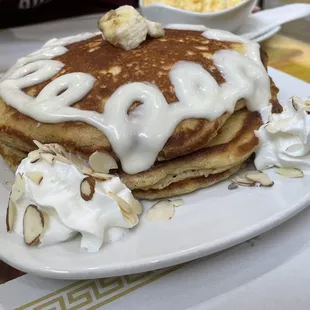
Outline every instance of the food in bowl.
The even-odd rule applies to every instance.
[[[196,12],[215,12],[229,8],[230,8],[240,3],[245,0],[144,0],[143,5],[146,6],[152,4],[158,3],[167,5],[181,9]]]
[[[146,6],[143,0],[139,0],[139,8],[143,16],[149,20],[163,24],[165,26],[173,24],[187,24],[204,26],[208,28],[224,30],[234,32],[245,23],[245,22],[252,12],[256,4],[256,0],[242,0],[240,3],[229,8],[218,11],[208,12],[200,12],[181,9],[177,7],[156,2]]]

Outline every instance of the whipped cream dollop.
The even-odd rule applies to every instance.
[[[23,219],[26,208],[32,203],[39,208],[48,219],[47,223],[40,238],[40,245],[45,246],[65,241],[74,237],[79,233],[82,235],[81,244],[81,248],[85,249],[90,252],[96,252],[101,248],[102,244],[120,239],[128,230],[137,224],[129,221],[124,217],[117,201],[110,197],[108,193],[112,192],[130,204],[139,202],[135,200],[130,191],[121,181],[118,177],[114,176],[110,179],[103,181],[96,181],[95,190],[94,194],[91,200],[85,201],[81,196],[80,188],[82,180],[86,177],[75,165],[62,162],[56,160],[52,165],[42,159],[32,164],[30,159],[26,158],[21,163],[16,172],[23,176],[25,186],[23,195],[15,202],[17,212],[14,230],[17,234],[23,236]],[[41,183],[37,184],[27,177],[27,172],[33,172],[35,171],[40,172],[43,176]]]
[[[294,103],[294,99],[290,99],[289,101],[283,104],[283,112],[279,114],[271,114],[269,123],[262,125],[255,135],[259,138],[259,146],[256,152],[255,166],[259,170],[263,170],[274,166],[288,168],[297,168],[301,170],[306,174],[310,174],[310,117],[301,105]]]

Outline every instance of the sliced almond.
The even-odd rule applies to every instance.
[[[108,195],[115,200],[118,204],[119,208],[123,211],[127,212],[128,213],[132,213],[132,211],[131,206],[126,202],[128,201],[126,201],[114,193],[112,192],[108,192]]]
[[[94,171],[90,168],[85,166],[83,166],[81,170],[83,174],[89,175],[93,174]]]
[[[302,171],[296,168],[278,168],[277,170],[276,168],[276,173],[277,173],[282,176],[290,178],[302,178],[304,175]]]
[[[143,211],[142,204],[137,200],[133,197],[131,197],[131,201],[130,203],[131,209],[135,214],[140,215]]]
[[[104,181],[112,179],[114,176],[115,175],[100,173],[94,173],[92,169],[87,167],[83,167],[82,172],[86,175],[91,176],[97,180],[100,181]]]
[[[235,183],[236,185],[244,187],[254,187],[255,186],[255,182],[254,182],[250,184],[248,183]]]
[[[26,172],[25,175],[32,181],[36,184],[38,185],[42,182],[43,178],[43,173],[38,171],[33,171],[29,172]]]
[[[41,153],[41,158],[51,165],[54,163],[55,159],[55,155],[48,153]]]
[[[139,221],[139,216],[138,218],[137,214],[133,213],[130,213],[123,211],[122,212],[123,217],[127,220],[125,221],[128,221],[131,225],[135,226]]]
[[[245,186],[253,186],[255,185],[255,181],[251,180],[247,178],[243,175],[238,175],[234,177],[230,180],[234,183],[238,185]]]
[[[108,173],[112,169],[116,169],[118,168],[117,164],[115,160],[112,156],[107,153],[103,152],[99,152],[95,151],[89,158],[89,164],[92,169],[96,172],[101,173]]]
[[[34,150],[36,151],[33,151],[29,153],[28,154],[28,158],[29,158],[31,163],[34,163],[38,161],[38,159],[39,161],[41,157],[40,152],[39,150]]]
[[[274,133],[278,132],[278,129],[273,126],[270,124],[269,124],[265,126],[265,130],[270,133],[274,134]]]
[[[81,183],[80,186],[80,193],[82,198],[86,201],[88,201],[92,199],[95,192],[95,187],[96,183],[95,179],[91,176],[87,176],[89,177],[84,178]]]
[[[70,164],[69,165],[73,163],[68,159],[62,155],[60,154],[56,154],[55,156],[55,160],[61,162],[62,162],[66,164]]]
[[[149,211],[147,213],[146,218],[150,221],[165,221],[169,220],[173,217],[175,210],[174,206],[172,202],[168,200],[162,200],[164,201],[160,201],[153,205]]]
[[[92,173],[91,176],[92,176],[96,179],[100,181],[104,181],[109,180],[113,178],[113,175],[101,173]]]
[[[78,155],[70,154],[69,157],[72,162],[78,169],[82,170],[84,165],[84,160],[80,157]]]
[[[294,108],[296,111],[304,105],[304,103],[302,99],[296,96],[294,96],[290,99],[292,99],[292,104]]]
[[[292,96],[292,104],[294,108],[296,111],[300,109],[301,109],[307,112],[308,114],[310,111],[310,99],[305,100],[305,101],[298,97],[294,96],[293,98]]]
[[[228,188],[229,190],[233,190],[238,188],[238,185],[236,183],[233,183],[229,184]]]
[[[42,158],[40,156],[38,159],[32,160],[31,159],[30,163],[33,164],[37,162]]]
[[[246,173],[245,177],[250,180],[257,182],[262,186],[266,187],[270,187],[274,185],[274,182],[270,180],[269,176],[266,174],[262,172],[258,171],[252,171],[247,173]]]
[[[38,148],[40,152],[48,153],[52,155],[56,155],[58,154],[68,159],[69,159],[69,154],[65,149],[64,147],[56,143],[43,144],[40,142],[36,140],[33,141]]]
[[[139,219],[137,215],[138,214],[142,213],[142,209],[141,205],[139,206],[135,203],[131,205],[126,202],[128,201],[126,201],[114,193],[112,192],[108,192],[108,195],[116,201],[120,209],[123,216],[130,224],[134,226],[135,225],[138,223]]]
[[[56,143],[53,143],[51,144],[44,145],[49,148],[51,152],[52,152],[56,155],[58,154],[63,156],[64,157],[68,159],[69,155],[67,151],[66,151],[64,147]]]
[[[50,149],[46,146],[40,142],[36,140],[33,140],[34,144],[38,147],[38,149],[44,152],[45,152],[49,153],[50,151]]]
[[[178,199],[174,200],[169,200],[173,205],[174,207],[178,207],[184,205],[184,200],[182,199]]]
[[[8,208],[7,206],[6,221],[6,227],[8,232],[12,231],[14,228],[14,226],[16,218],[17,211],[16,208],[16,204],[10,199],[9,198]]]
[[[12,201],[16,202],[18,200],[22,197],[25,191],[25,182],[23,177],[19,172],[16,176],[14,185],[13,186],[11,196]]]
[[[38,209],[38,207],[34,205],[29,205],[26,209],[24,214],[23,221],[23,230],[24,240],[27,245],[34,245],[38,242],[41,235],[44,229],[44,217],[42,211]]]

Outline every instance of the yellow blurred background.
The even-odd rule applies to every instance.
[[[282,26],[281,32],[277,35],[262,43],[263,48],[266,50],[269,56],[269,65],[275,68],[292,75],[305,81],[310,82],[310,17],[308,18],[295,21],[286,24]],[[310,3],[310,0],[264,0],[264,8],[271,8],[279,5],[283,5],[291,3]]]

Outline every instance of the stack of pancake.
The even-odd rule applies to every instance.
[[[259,113],[246,111],[245,100],[238,100],[233,114],[226,113],[214,121],[203,119],[186,119],[179,124],[159,154],[156,163],[149,170],[133,175],[129,175],[119,169],[118,173],[137,198],[153,199],[184,194],[213,184],[227,178],[239,170],[242,165],[254,152],[258,142],[254,132],[262,123]],[[119,86],[130,82],[147,82],[155,84],[163,93],[169,104],[177,101],[172,84],[169,79],[168,74],[174,64],[180,61],[191,61],[202,65],[215,79],[220,84],[225,81],[212,61],[212,56],[217,50],[232,49],[244,54],[244,46],[240,43],[221,42],[204,38],[199,31],[166,30],[166,35],[158,39],[148,39],[135,49],[127,51],[112,46],[99,35],[89,39],[68,45],[68,52],[55,58],[64,64],[63,69],[50,80],[23,90],[29,95],[36,96],[52,80],[64,74],[75,72],[82,72],[92,74],[97,80],[93,88],[87,96],[74,105],[75,108],[103,112],[106,101]],[[0,97],[0,153],[12,169],[16,169],[21,160],[26,157],[27,153],[35,149],[33,139],[45,143],[59,143],[72,152],[77,153],[87,159],[94,151],[106,151],[117,158],[106,136],[99,130],[85,123],[79,122],[53,123],[40,123],[10,107]],[[278,89],[271,82],[272,104],[273,112],[278,112],[282,109],[277,100]],[[261,58],[266,67],[267,56],[262,51]],[[138,102],[132,104],[131,110],[138,106]]]

